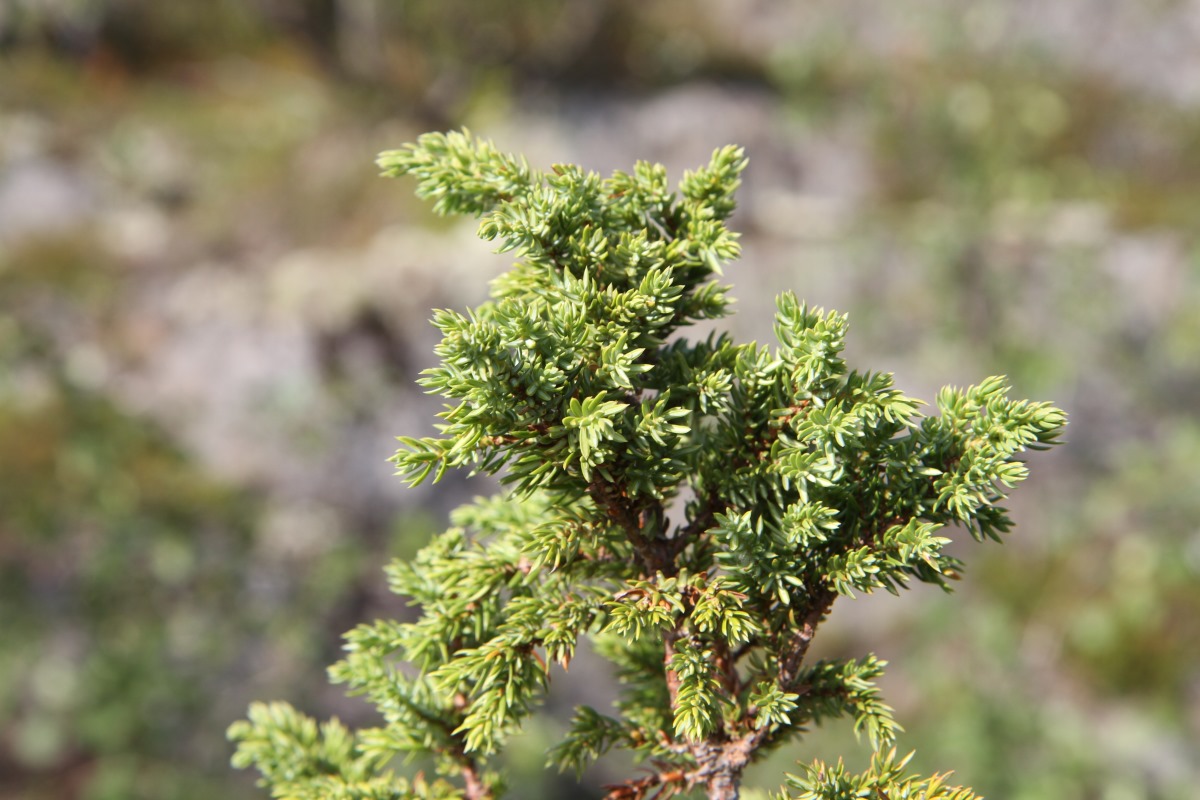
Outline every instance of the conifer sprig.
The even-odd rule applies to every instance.
[[[450,401],[433,436],[401,437],[396,471],[414,485],[456,467],[499,475],[507,491],[456,511],[452,527],[411,560],[388,567],[389,586],[420,610],[414,622],[378,621],[348,633],[345,658],[330,675],[379,707],[381,727],[353,734],[334,722],[321,728],[286,705],[258,706],[231,730],[240,766],[256,764],[277,797],[497,798],[503,790],[493,757],[541,701],[557,669],[567,669],[583,636],[614,665],[623,689],[613,717],[581,705],[549,763],[579,773],[612,748],[629,749],[650,771],[609,788],[609,800],[663,798],[700,787],[711,800],[735,799],[747,765],[832,717],[849,717],[877,754],[863,775],[817,763],[787,781],[797,798],[922,796],[966,800],[974,795],[933,778],[907,776],[892,747],[900,728],[875,685],[885,664],[874,657],[808,663],[809,646],[837,597],[882,589],[895,593],[915,580],[948,588],[962,565],[942,551],[956,527],[978,538],[999,539],[1012,525],[1000,502],[1028,474],[1021,455],[1056,444],[1066,416],[1048,404],[1011,400],[1003,377],[939,393],[935,418],[894,387],[890,374],[854,372],[843,359],[847,316],[810,307],[788,292],[777,299],[776,347],[734,343],[724,334],[691,341],[682,331],[696,321],[724,316],[729,302],[720,270],[738,254],[737,235],[726,226],[745,159],[740,148],[724,147],[671,191],[662,166],[643,163],[605,179],[572,165],[541,171],[466,133],[431,134],[379,158],[385,175],[412,175],[437,212],[476,215],[481,235],[518,260],[492,287],[492,300],[471,312],[435,311],[439,362],[419,383]],[[433,783],[393,776],[389,762],[400,755],[433,758],[442,777]]]

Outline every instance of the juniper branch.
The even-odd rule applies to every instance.
[[[924,582],[948,589],[962,565],[942,550],[956,526],[978,539],[1001,539],[1012,524],[1000,502],[1028,474],[1022,454],[1057,444],[1066,416],[1050,404],[1011,400],[1003,377],[938,394],[938,416],[921,416],[918,402],[895,389],[889,374],[855,372],[841,358],[848,322],[785,293],[776,302],[776,348],[734,343],[724,335],[693,342],[680,332],[696,321],[722,317],[729,307],[720,269],[738,255],[738,237],[726,224],[746,159],[740,148],[724,147],[671,191],[663,167],[644,163],[605,179],[568,164],[543,172],[465,133],[431,134],[379,158],[386,175],[413,176],[438,213],[466,213],[480,218],[480,235],[519,259],[493,286],[492,301],[471,312],[435,311],[439,362],[419,383],[450,401],[434,436],[404,437],[393,461],[410,483],[440,479],[451,467],[498,475],[507,489],[456,511],[452,527],[412,560],[388,567],[390,586],[420,609],[415,623],[381,622],[350,632],[347,657],[332,673],[380,707],[385,725],[353,736],[333,725],[322,739],[315,724],[282,704],[231,727],[238,766],[257,765],[276,796],[493,800],[503,791],[489,760],[539,704],[556,663],[565,669],[581,636],[614,665],[623,686],[614,718],[582,706],[550,759],[558,767],[580,771],[613,747],[627,748],[651,765],[649,774],[609,786],[608,800],[663,799],[701,787],[710,800],[736,800],[746,767],[830,717],[849,716],[877,753],[871,769],[860,775],[817,764],[787,782],[803,798],[856,796],[970,798],[970,791],[907,774],[891,748],[899,728],[874,683],[885,665],[875,657],[809,664],[811,644],[839,596]],[[431,757],[459,784],[397,778],[382,767],[399,754]],[[673,529],[665,509],[683,493],[692,497]],[[414,663],[421,678],[406,680],[394,662]]]

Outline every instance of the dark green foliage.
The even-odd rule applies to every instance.
[[[941,780],[908,778],[890,754],[898,727],[874,684],[884,663],[874,658],[806,663],[810,642],[837,596],[882,589],[895,593],[914,580],[946,587],[961,565],[942,551],[952,527],[997,540],[1011,525],[999,501],[1027,475],[1020,454],[1055,443],[1066,417],[1050,404],[1010,400],[1004,378],[940,392],[937,417],[924,417],[887,375],[851,371],[842,358],[847,317],[811,308],[787,293],[777,300],[777,348],[735,344],[723,336],[692,342],[679,335],[688,324],[727,313],[719,266],[738,255],[737,237],[725,226],[745,159],[739,148],[723,148],[670,192],[662,166],[643,164],[605,180],[569,165],[542,174],[464,133],[432,134],[379,158],[386,175],[413,175],[438,211],[481,215],[480,234],[519,259],[493,286],[492,301],[467,314],[438,310],[440,366],[427,371],[420,384],[449,400],[436,436],[401,439],[397,471],[413,484],[460,467],[499,475],[509,491],[458,511],[451,528],[410,563],[389,567],[392,588],[422,609],[416,623],[380,622],[354,630],[333,676],[379,706],[384,726],[350,735],[334,723],[323,732],[286,706],[254,707],[250,721],[233,726],[238,765],[257,764],[278,797],[494,797],[500,789],[487,761],[540,702],[555,663],[566,667],[583,635],[615,664],[624,687],[616,718],[583,707],[550,764],[578,771],[612,747],[628,748],[652,766],[652,774],[612,788],[611,798],[639,798],[703,787],[710,798],[734,798],[745,766],[827,718],[848,717],[881,755],[864,777],[819,767],[791,784],[804,797],[851,797],[860,786],[880,796],[971,797],[968,791],[936,788]],[[431,757],[458,788],[404,782],[383,770],[394,755]]]

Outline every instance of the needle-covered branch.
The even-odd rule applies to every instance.
[[[414,485],[458,467],[499,476],[506,492],[464,507],[416,558],[388,566],[389,586],[418,610],[412,622],[381,620],[353,630],[332,677],[379,708],[380,726],[353,734],[334,722],[321,727],[287,705],[257,706],[230,730],[239,766],[256,765],[277,798],[494,798],[504,792],[494,758],[544,698],[558,669],[568,669],[582,638],[613,665],[621,692],[611,713],[580,706],[549,763],[580,774],[614,747],[632,751],[646,772],[609,787],[609,798],[662,798],[702,789],[711,800],[735,799],[746,767],[833,717],[848,717],[877,753],[870,769],[859,776],[819,763],[788,779],[788,798],[923,796],[963,800],[973,795],[934,778],[909,777],[891,749],[900,729],[875,685],[885,665],[874,656],[810,663],[809,648],[837,598],[883,589],[895,594],[915,580],[948,588],[963,566],[943,551],[957,529],[979,539],[999,539],[1012,525],[1000,502],[1028,474],[1023,455],[1056,443],[1066,418],[1049,404],[1010,399],[1003,377],[939,393],[934,417],[894,387],[891,374],[854,371],[843,358],[847,316],[811,307],[788,292],[777,298],[775,347],[734,343],[723,333],[688,339],[687,325],[725,315],[729,302],[720,271],[738,255],[737,235],[727,227],[745,158],[740,148],[724,147],[672,190],[662,166],[643,163],[607,178],[564,164],[542,172],[465,133],[431,134],[379,158],[386,175],[413,176],[438,213],[476,215],[481,236],[518,259],[479,309],[434,312],[439,362],[419,382],[449,402],[434,433],[401,437],[396,471]],[[398,756],[433,760],[441,779],[402,778],[389,771]]]

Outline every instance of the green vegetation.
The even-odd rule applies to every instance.
[[[451,400],[436,437],[403,437],[396,467],[414,485],[456,466],[499,475],[509,491],[458,510],[452,528],[410,561],[396,560],[388,569],[391,589],[422,609],[417,622],[380,621],[355,628],[331,677],[377,705],[385,724],[352,734],[336,722],[319,727],[286,704],[259,705],[229,732],[239,746],[235,764],[258,766],[275,797],[493,798],[503,791],[489,760],[541,701],[555,667],[567,668],[582,637],[615,665],[623,685],[616,718],[581,705],[563,742],[550,752],[548,765],[580,772],[611,748],[629,748],[650,773],[610,789],[608,798],[633,800],[703,788],[710,799],[736,799],[745,767],[829,718],[849,717],[879,756],[862,776],[817,763],[789,781],[796,797],[839,797],[864,786],[879,797],[921,790],[926,797],[971,798],[970,791],[908,776],[892,750],[898,728],[875,683],[885,665],[872,655],[829,661],[808,659],[809,647],[837,597],[883,589],[896,593],[914,580],[948,588],[962,565],[943,551],[949,525],[997,541],[1012,525],[1000,502],[1028,473],[1018,454],[1055,443],[1066,415],[1047,404],[1010,400],[1002,377],[939,393],[935,418],[918,414],[919,403],[893,388],[891,375],[850,370],[843,359],[847,317],[810,308],[788,293],[777,298],[775,350],[711,335],[695,342],[678,334],[689,324],[726,315],[729,301],[716,275],[740,250],[726,223],[745,162],[741,150],[728,146],[670,191],[664,167],[643,162],[606,180],[568,164],[543,174],[467,134],[431,135],[379,158],[386,175],[413,175],[438,212],[481,215],[480,236],[521,259],[492,285],[492,301],[470,313],[436,312],[441,365],[425,372],[421,385]],[[399,755],[435,758],[438,772],[461,783],[417,783],[393,776],[388,764]]]
[[[733,223],[750,258],[730,276],[743,312],[726,321],[737,340],[769,337],[770,295],[789,288],[850,314],[847,360],[893,371],[906,394],[932,398],[938,385],[1006,373],[1018,396],[1053,397],[1071,414],[1070,446],[1049,453],[1011,505],[1020,532],[1005,547],[947,548],[972,566],[951,599],[933,587],[839,602],[815,643],[812,659],[857,659],[870,650],[891,662],[879,685],[906,729],[896,753],[917,750],[906,770],[927,776],[953,766],[953,779],[990,798],[1190,800],[1200,779],[1198,489],[1200,470],[1200,229],[1194,224],[1200,131],[1185,3],[1107,4],[1060,28],[1071,4],[1043,19],[1032,7],[982,0],[969,8],[768,3],[749,25],[731,5],[621,0],[560,4],[529,0],[486,9],[462,0],[160,3],[154,0],[0,2],[0,650],[0,795],[21,800],[258,797],[251,774],[230,769],[222,731],[253,697],[286,696],[314,718],[340,717],[350,729],[373,725],[374,707],[328,687],[322,673],[355,620],[416,618],[385,588],[378,564],[417,550],[453,506],[486,489],[451,469],[439,485],[406,492],[384,462],[388,437],[431,412],[406,377],[428,363],[423,308],[470,305],[488,267],[459,240],[470,226],[428,216],[410,194],[370,178],[370,154],[424,130],[472,125],[544,165],[551,158],[609,167],[635,152],[683,166],[725,141],[743,141],[754,154]],[[576,779],[541,769],[580,701],[606,713],[614,690],[595,651],[583,647],[497,764],[523,798],[598,798],[632,768],[614,753]],[[826,759],[857,775],[876,757],[848,720],[828,720],[822,730],[748,770],[743,795],[761,800],[799,760]],[[288,360],[248,390],[222,367],[258,368],[263,341]],[[400,276],[407,302],[372,291],[379,274]],[[50,174],[53,203],[25,179]]]
[[[92,255],[94,242],[85,239],[30,245],[0,262],[0,495],[0,600],[5,622],[0,631],[0,716],[5,719],[6,777],[21,787],[20,798],[60,797],[67,782],[86,787],[90,798],[162,797],[183,799],[210,796],[229,783],[211,763],[219,754],[210,734],[221,712],[212,701],[236,674],[239,644],[264,632],[265,620],[245,610],[252,601],[236,565],[248,563],[257,511],[254,495],[217,481],[192,465],[164,430],[124,411],[89,384],[88,350],[63,335],[86,321],[112,294],[114,282]]]

